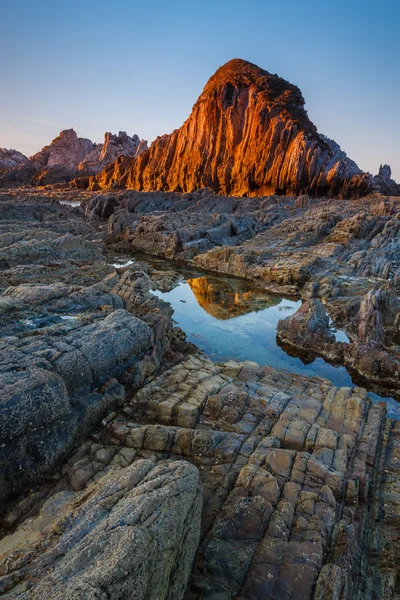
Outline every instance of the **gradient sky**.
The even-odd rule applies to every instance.
[[[172,0],[113,0],[65,0],[2,0],[0,27],[0,147],[15,148],[31,156],[64,129],[74,127],[78,134],[99,143],[105,131],[135,133],[149,141],[180,126],[186,118],[206,82],[219,66],[232,58],[243,58],[298,85],[303,93],[309,115],[320,131],[336,140],[362,169],[376,173],[381,163],[390,163],[394,177],[400,182],[400,2],[396,0]]]

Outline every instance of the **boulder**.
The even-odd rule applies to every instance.
[[[27,525],[23,535],[18,532],[0,541],[0,590],[7,599],[44,600],[83,599],[120,600],[130,598],[157,600],[178,600],[182,598],[188,581],[193,560],[199,542],[202,499],[197,468],[185,462],[162,462],[156,465],[151,460],[142,460],[124,469],[115,469],[87,488],[84,493],[62,492],[52,497],[43,507],[39,515]]]

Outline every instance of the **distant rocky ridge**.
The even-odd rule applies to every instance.
[[[159,190],[181,192],[189,192],[206,187],[220,194],[242,196],[262,196],[271,194],[292,195],[306,193],[316,196],[360,196],[372,191],[373,179],[371,175],[362,171],[346,155],[335,142],[319,134],[304,108],[304,100],[299,88],[247,61],[235,59],[225,64],[211,77],[193,108],[192,113],[180,129],[156,139],[149,149],[136,158],[119,158],[98,175],[90,180],[90,188],[95,190],[119,187],[147,191]]]
[[[102,170],[108,163],[114,161],[119,155],[130,156],[138,156],[143,150],[147,149],[147,142],[139,139],[137,135],[130,137],[124,132],[119,132],[118,136],[106,132],[103,144],[96,144],[85,138],[79,138],[73,128],[62,132],[50,144],[34,155],[29,158],[14,150],[0,149],[0,187],[10,187],[24,185],[41,186],[69,182],[79,175],[93,175]]]

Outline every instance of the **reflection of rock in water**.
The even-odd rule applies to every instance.
[[[205,311],[218,320],[225,320],[252,312],[261,310],[277,304],[281,301],[280,297],[268,295],[260,290],[242,290],[242,285],[240,281],[223,281],[203,276],[186,280],[195,296],[198,303]],[[248,288],[248,282],[245,287]]]

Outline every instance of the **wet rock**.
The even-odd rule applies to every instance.
[[[305,301],[295,314],[279,321],[277,329],[277,338],[281,343],[290,345],[312,353],[317,354],[338,360],[343,360],[344,344],[336,342],[334,334],[330,331],[329,318],[320,300],[313,298]]]

